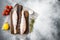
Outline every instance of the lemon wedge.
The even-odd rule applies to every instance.
[[[9,25],[8,22],[7,22],[3,24],[2,29],[3,30],[8,30],[9,29]]]

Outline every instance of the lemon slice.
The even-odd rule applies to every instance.
[[[9,25],[8,22],[7,22],[3,24],[2,29],[3,30],[8,30],[9,29]]]

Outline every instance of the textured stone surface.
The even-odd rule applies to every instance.
[[[7,1],[7,0],[0,0],[0,40],[53,40],[54,38],[55,40],[60,40],[60,1],[57,0],[57,1],[56,0],[38,0],[38,1],[37,0],[28,0],[27,1],[25,0],[25,1],[16,1],[14,0],[14,2],[11,1],[11,0],[9,0]],[[12,34],[11,35],[9,31],[7,32],[7,31],[3,31],[1,30],[2,24],[3,24],[5,17],[4,17],[1,14],[6,4],[7,5],[8,3],[9,5],[14,5],[17,2],[27,7],[31,8],[32,10],[34,10],[35,12],[37,12],[37,13],[41,13],[39,18],[41,18],[41,21],[40,21],[40,19],[36,19],[39,20],[39,21],[36,22],[39,22],[39,23],[41,26],[37,27],[38,30],[34,29],[34,32],[31,33],[31,34],[28,35],[28,36],[25,36],[24,37],[19,35],[12,35]],[[50,28],[52,28],[52,30],[55,30],[56,29],[57,31],[56,32],[57,33],[57,36],[55,35],[55,33],[54,33],[55,31],[53,31],[51,32]],[[46,29],[46,30],[43,28],[42,24],[44,25],[44,27],[48,26]],[[49,21],[53,22],[50,24],[48,23]],[[48,8],[51,8],[49,11]],[[47,30],[50,30],[50,32],[47,31]],[[47,12],[45,12],[45,10],[47,10]],[[43,13],[44,11],[46,14]],[[34,28],[37,28],[34,26]],[[44,10],[44,8],[46,9]],[[43,11],[41,11],[43,9]],[[46,18],[46,20],[44,18]],[[49,38],[50,35],[50,38]],[[33,2],[31,3],[31,2]],[[38,2],[40,2],[38,3]],[[39,3],[41,3],[39,4]],[[29,5],[27,6],[27,5]],[[35,7],[35,6],[37,6]],[[51,10],[51,9],[53,9]],[[51,11],[53,11],[51,12]],[[49,13],[51,13],[49,14]],[[44,15],[46,15],[44,16]],[[49,18],[49,17],[51,17]],[[43,22],[41,23],[41,22]],[[44,32],[44,31],[46,31]],[[49,34],[49,33],[51,33]],[[51,34],[53,34],[51,35]],[[55,1],[56,1],[56,2]],[[21,3],[20,3],[21,2]],[[45,5],[46,4],[46,5]],[[39,6],[40,5],[40,6]],[[45,8],[46,7],[46,8]],[[42,19],[43,18],[43,19]],[[50,19],[51,18],[51,19]],[[44,20],[43,20],[44,19]],[[45,24],[46,23],[46,24]],[[49,25],[48,25],[49,24]],[[36,25],[37,26],[37,25]],[[50,25],[50,26],[49,26]],[[39,28],[40,28],[40,29]],[[49,29],[48,28],[49,28]],[[43,30],[42,29],[43,29]],[[48,36],[47,36],[48,35]],[[57,37],[58,36],[58,37]]]

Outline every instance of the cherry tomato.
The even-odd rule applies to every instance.
[[[5,14],[3,11],[2,15],[4,16]]]
[[[9,9],[9,6],[7,4],[6,8]]]
[[[6,9],[7,12],[10,12],[10,9]]]
[[[12,6],[9,6],[9,9],[12,9]]]
[[[5,12],[6,14],[7,10],[4,10],[2,14],[2,15],[6,15]]]
[[[6,8],[4,11],[5,12],[7,12]]]
[[[4,13],[7,15],[8,15],[8,12]]]
[[[2,14],[4,16],[10,15],[9,14],[12,8],[12,6],[8,6],[7,4],[6,9],[5,8]]]

